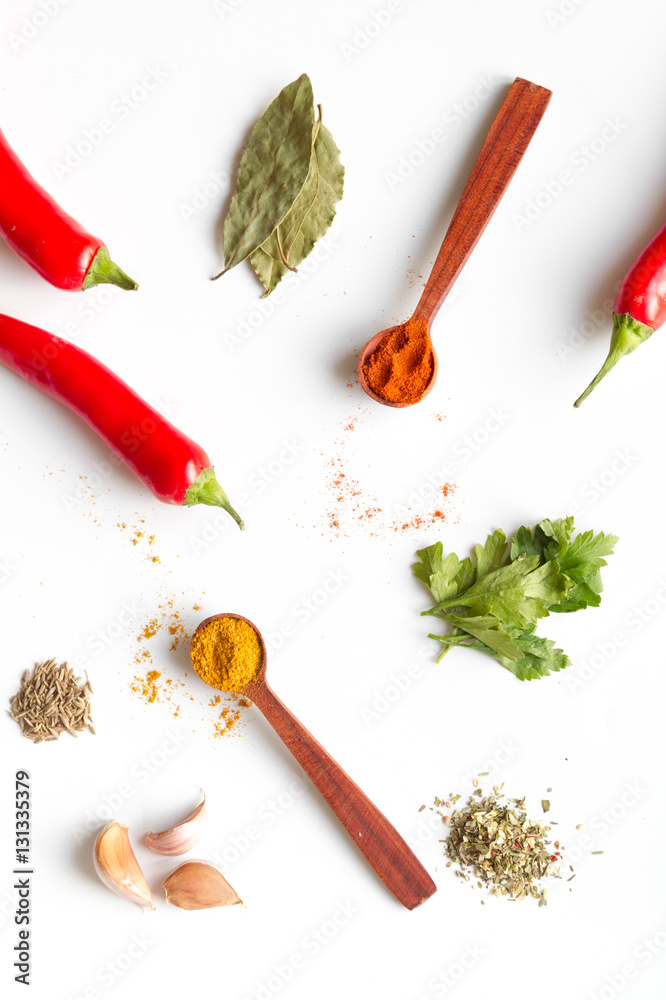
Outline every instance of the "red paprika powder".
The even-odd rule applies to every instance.
[[[381,340],[363,368],[364,376],[374,393],[389,402],[408,404],[419,401],[432,377],[434,364],[434,355],[426,321],[422,319],[414,319],[393,329]]]

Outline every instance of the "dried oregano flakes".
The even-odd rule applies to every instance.
[[[526,799],[507,799],[496,785],[491,795],[485,796],[478,786],[463,805],[459,795],[451,795],[446,799],[435,798],[434,807],[450,830],[449,836],[443,841],[448,866],[457,865],[456,876],[468,882],[475,882],[478,888],[489,887],[490,895],[507,897],[512,900],[537,898],[540,906],[547,905],[547,889],[538,884],[548,877],[560,878],[559,865],[563,849],[559,841],[551,842],[548,838],[552,826],[528,818],[524,808]],[[544,805],[549,800],[542,800],[543,812],[547,811]]]
[[[296,269],[332,224],[337,204],[343,195],[344,173],[339,151],[329,131],[322,123],[320,107],[316,117],[311,81],[304,74],[285,87],[254,126],[240,161],[235,187],[223,229],[224,273],[248,257],[265,290],[265,295],[270,294],[288,271]]]

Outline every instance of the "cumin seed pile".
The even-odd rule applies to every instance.
[[[496,785],[492,794],[485,797],[478,787],[462,807],[447,815],[441,812],[441,807],[451,808],[461,797],[451,795],[446,803],[437,797],[434,804],[451,831],[445,842],[445,853],[448,858],[447,868],[456,862],[460,867],[455,874],[466,881],[477,879],[477,886],[489,885],[492,896],[507,896],[513,900],[525,899],[529,896],[539,900],[539,906],[547,905],[547,890],[538,888],[537,883],[546,876],[560,877],[558,864],[563,849],[557,840],[553,846],[546,836],[552,828],[542,822],[529,820],[524,810],[525,799],[505,799]]]
[[[94,734],[91,717],[90,695],[92,688],[88,679],[83,685],[66,662],[57,667],[55,658],[35,666],[32,676],[29,669],[23,674],[19,691],[10,700],[11,709],[9,713],[19,725],[24,736],[36,743],[55,740],[65,731],[74,736],[87,728]]]

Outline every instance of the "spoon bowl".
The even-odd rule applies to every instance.
[[[441,305],[450,291],[500,202],[541,120],[552,95],[551,91],[518,77],[510,88],[493,122],[472,170],[414,314],[402,327],[406,328],[417,323],[428,331]],[[360,385],[373,400],[388,406],[405,407],[421,401],[433,387],[437,373],[437,362],[435,358],[431,377],[419,393],[407,394],[406,401],[390,400],[369,385],[367,375],[369,361],[384,337],[401,328],[397,326],[377,334],[364,347],[359,358],[358,371]],[[428,333],[427,342],[423,346],[424,352],[433,347]]]
[[[254,632],[258,639],[261,651],[261,664],[254,681],[234,691],[223,688],[202,677],[198,673],[194,657],[191,657],[193,667],[202,680],[210,686],[225,693],[246,694],[246,690],[253,684],[260,684],[265,682],[267,653],[264,639],[260,631],[250,620],[239,614],[230,612],[213,615],[200,622],[196,628],[190,640],[190,650],[196,636],[205,631],[208,626],[220,619],[233,619],[245,622]]]
[[[261,654],[261,664],[255,678],[234,693],[244,695],[253,701],[320,792],[366,858],[396,898],[410,910],[420,905],[436,891],[435,883],[395,828],[312,735],[277,697],[266,682],[266,647],[260,632],[250,620],[234,612],[213,615],[201,622],[193,634],[190,648],[193,667],[198,674],[196,659],[192,650],[192,642],[214,622],[227,618],[243,621],[253,629],[259,639]],[[214,689],[228,690],[211,683]]]
[[[367,367],[373,354],[377,351],[383,340],[402,331],[408,331],[412,320],[408,320],[406,323],[386,329],[377,334],[368,341],[360,354],[357,368],[360,385],[370,398],[387,406],[398,408],[405,408],[421,401],[431,390],[435,383],[438,371],[438,361],[430,336],[429,330],[426,326],[426,337],[431,350],[432,362],[432,370],[425,387],[416,397],[400,401],[389,400],[376,392],[369,383],[366,373]]]

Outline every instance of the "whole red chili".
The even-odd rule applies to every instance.
[[[651,336],[653,332],[666,322],[666,224],[635,260],[622,282],[615,302],[613,314],[613,328],[609,353],[600,371],[574,404],[577,408],[601,380],[622,357],[630,353]]]
[[[46,279],[59,288],[76,291],[83,290],[100,283],[111,283],[127,290],[134,290],[139,286],[110,259],[106,246],[60,208],[54,200],[31,176],[0,131],[0,231],[10,246]]]
[[[181,432],[142,399],[110,370],[86,352],[72,344],[43,330],[0,313],[0,362],[34,386],[65,405],[88,424],[159,500],[172,504],[189,505],[200,503],[223,507],[243,529],[242,519],[230,504],[226,494],[216,479],[209,457],[202,448]]]

